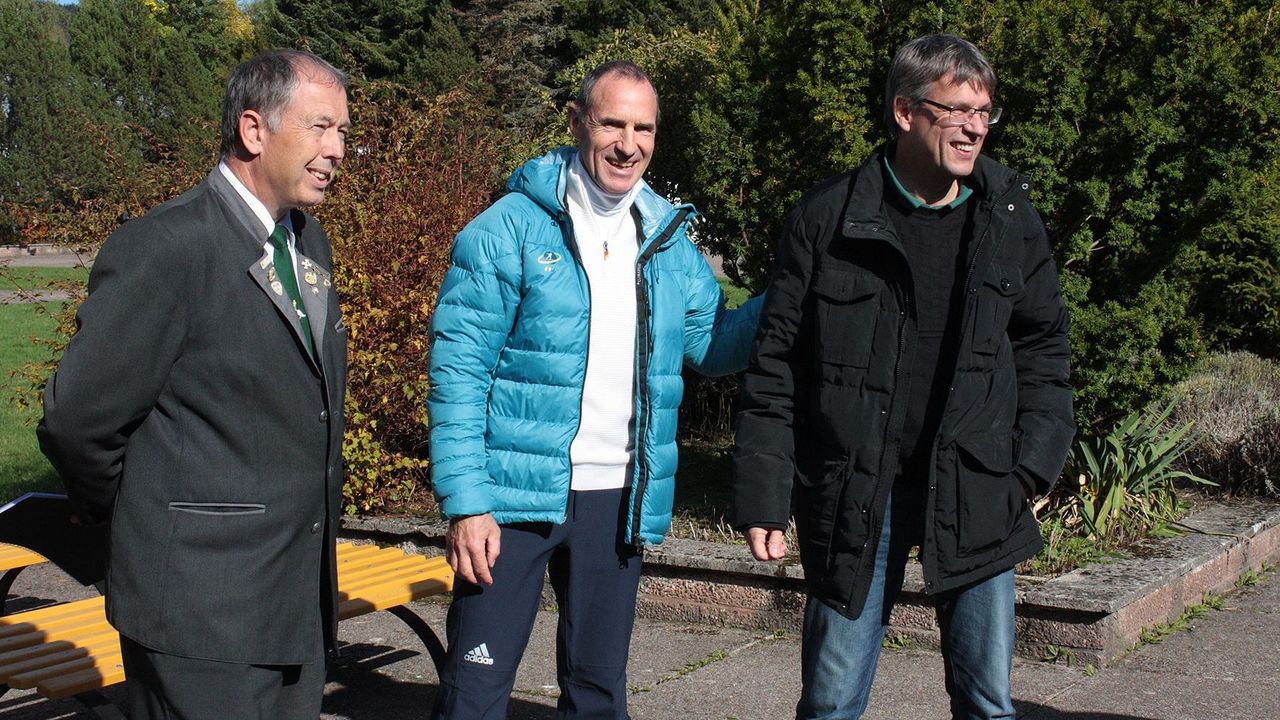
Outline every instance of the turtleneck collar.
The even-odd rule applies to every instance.
[[[574,160],[568,166],[570,182],[578,192],[576,193],[597,217],[612,217],[629,210],[642,188],[643,181],[637,182],[628,192],[621,194],[608,193],[601,189],[590,176],[582,163],[580,154],[575,154]]]

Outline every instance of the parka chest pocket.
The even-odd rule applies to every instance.
[[[883,280],[868,272],[830,270],[818,274],[813,285],[816,306],[818,351],[823,362],[856,367],[868,367],[880,308],[880,294],[884,286]]]
[[[977,303],[974,316],[973,333],[973,349],[977,354],[996,355],[1006,338],[1013,305],[1023,291],[1024,283],[1021,268],[1015,265],[993,264],[987,272],[977,293]]]

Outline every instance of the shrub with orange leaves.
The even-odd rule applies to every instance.
[[[337,186],[315,211],[334,246],[334,274],[349,329],[349,361],[344,458],[347,466],[344,497],[348,514],[410,503],[415,510],[430,506],[429,494],[415,492],[427,486],[427,360],[430,320],[455,234],[493,199],[514,144],[478,99],[459,91],[433,98],[418,96],[400,86],[376,84],[352,89],[351,108],[354,126]]]

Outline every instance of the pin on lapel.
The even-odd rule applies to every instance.
[[[264,253],[263,257],[259,260],[259,264],[260,268],[266,269],[271,262],[272,258],[270,253]]]
[[[330,279],[328,275],[325,275],[322,283],[325,288],[329,288],[331,285]]]
[[[308,269],[312,268],[312,263],[307,257],[301,257],[300,260],[300,264],[304,269]]]
[[[314,271],[308,270],[304,275],[304,281],[311,285],[315,285],[318,279],[317,275]]]
[[[276,282],[278,278],[274,264],[267,269],[267,277],[269,282]]]
[[[278,281],[273,281],[269,284],[272,290],[277,296],[283,296],[283,288],[282,284]]]

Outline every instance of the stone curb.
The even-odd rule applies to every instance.
[[[1131,558],[1097,563],[1052,579],[1017,577],[1018,654],[1039,659],[1050,645],[1084,663],[1103,665],[1121,656],[1138,641],[1143,629],[1176,620],[1187,608],[1201,602],[1205,594],[1228,591],[1245,570],[1257,570],[1280,554],[1280,502],[1240,499],[1216,503],[1183,520],[1187,535],[1170,539],[1151,539],[1138,543]],[[743,546],[671,538],[662,545],[647,550],[637,606],[638,614],[644,617],[762,629],[799,629],[806,600],[800,564],[754,562]],[[430,554],[442,553],[445,522],[411,518],[349,517],[343,519],[343,537],[371,540]],[[889,635],[936,648],[939,637],[930,598],[925,594],[919,565],[908,566],[902,595],[892,617]]]

